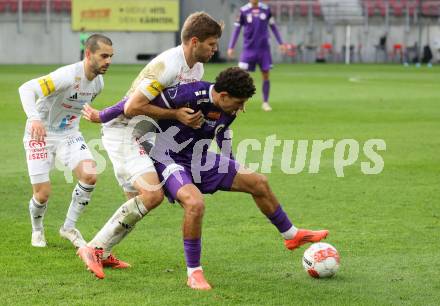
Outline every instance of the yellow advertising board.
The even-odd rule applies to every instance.
[[[72,0],[72,31],[165,31],[170,32],[179,31],[179,0],[77,0]]]

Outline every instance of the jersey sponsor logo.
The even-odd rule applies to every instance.
[[[70,127],[74,121],[74,120],[78,118],[77,116],[73,115],[66,115],[61,121],[59,127],[59,128],[63,129],[67,128],[71,128]]]
[[[48,155],[47,151],[45,147],[46,146],[46,142],[44,141],[30,140],[28,144],[29,149],[28,154],[28,159],[30,160],[34,160],[47,159]]]
[[[28,158],[30,160],[37,160],[46,159],[48,158],[48,154],[45,150],[41,152],[37,152],[29,153]]]
[[[207,91],[206,93],[206,90],[201,90],[200,91],[196,91],[193,93],[197,96],[204,95],[206,95]]]
[[[48,96],[49,95],[55,91],[55,86],[53,81],[49,74],[48,75],[38,79],[39,84],[41,89],[44,96]]]
[[[209,103],[210,101],[210,99],[208,98],[201,98],[203,99],[198,99],[197,101],[197,105],[201,104],[202,103]]]
[[[191,83],[199,81],[200,80],[193,78],[195,77],[190,78],[192,77],[186,77],[182,74],[179,74],[177,78],[179,82],[180,83],[184,84]]]
[[[62,103],[62,106],[69,109],[72,108],[72,105],[66,104],[67,103]]]
[[[164,88],[165,87],[156,80],[154,80],[147,86],[146,90],[155,97],[158,96],[163,90]]]
[[[80,142],[84,142],[84,138],[81,136],[77,136],[79,137],[70,137],[66,144],[69,145],[70,145]]]
[[[28,144],[29,146],[29,148],[34,149],[40,149],[45,147],[46,146],[46,142],[44,140],[40,141],[38,141],[33,139],[31,140],[30,140]]]

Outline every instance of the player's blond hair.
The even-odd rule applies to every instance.
[[[181,39],[183,43],[188,42],[192,37],[196,37],[202,42],[206,40],[207,38],[212,37],[220,38],[224,27],[223,21],[218,22],[214,19],[208,14],[204,12],[195,12],[188,16],[185,21],[182,28],[181,35]]]

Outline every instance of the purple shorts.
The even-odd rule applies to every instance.
[[[260,67],[260,70],[265,72],[270,70],[272,67],[272,60],[271,53],[269,48],[261,50],[243,50],[240,57],[239,66],[241,68],[248,71],[255,71],[257,63]]]
[[[179,162],[179,161],[163,163],[156,161],[155,166],[161,182],[165,181],[163,186],[166,196],[172,204],[177,198],[177,193],[180,188],[188,184],[193,184],[204,194],[212,194],[219,190],[229,191],[240,166],[236,161],[225,156],[211,152],[208,152],[201,160],[200,165],[195,165],[191,166],[191,161]]]

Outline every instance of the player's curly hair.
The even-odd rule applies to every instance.
[[[238,67],[230,67],[220,73],[216,78],[214,86],[215,91],[220,92],[225,91],[231,96],[237,98],[249,98],[254,95],[256,90],[254,85],[253,80],[249,73],[242,69]]]

